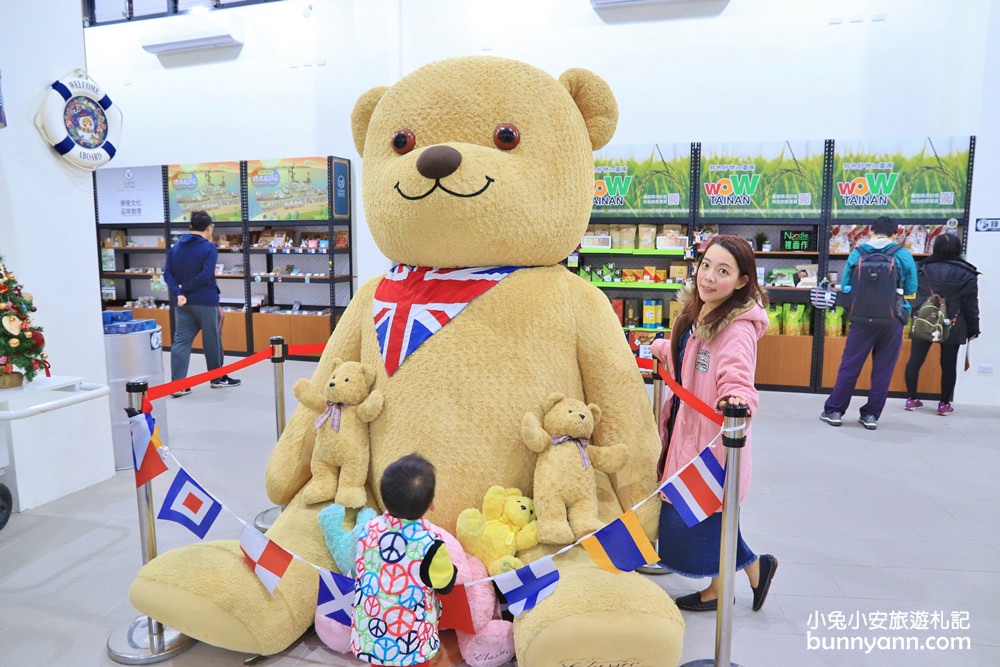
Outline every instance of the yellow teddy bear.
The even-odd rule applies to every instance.
[[[491,575],[495,575],[520,568],[525,564],[515,556],[516,552],[534,547],[539,543],[537,523],[535,519],[533,500],[522,495],[520,489],[492,486],[483,499],[482,512],[471,507],[462,511],[457,520],[456,535],[464,549],[481,560]]]
[[[358,361],[376,369],[375,387],[385,395],[386,410],[370,424],[369,499],[381,507],[377,483],[388,464],[416,449],[437,467],[437,494],[429,520],[451,531],[462,509],[478,506],[492,485],[519,488],[531,497],[535,461],[520,437],[521,418],[554,391],[602,407],[603,417],[591,436],[595,445],[626,443],[629,462],[615,474],[596,473],[600,518],[607,523],[654,491],[660,442],[646,388],[606,295],[560,264],[579,244],[588,224],[594,193],[593,151],[610,141],[617,123],[617,105],[608,84],[593,72],[571,68],[557,78],[526,63],[479,55],[445,60],[416,69],[389,87],[373,88],[359,97],[351,117],[354,142],[363,160],[361,191],[370,234],[383,254],[398,265],[360,286],[339,321],[313,374],[314,387],[332,376],[334,359]],[[251,570],[235,540],[198,543],[166,552],[142,567],[129,593],[136,609],[202,641],[240,652],[270,654],[284,650],[310,627],[315,615],[318,575],[313,568],[294,560],[271,596]],[[554,561],[560,576],[555,591],[514,622],[517,662],[532,667],[623,664],[668,667],[680,659],[684,624],[678,610],[660,586],[639,574],[611,574],[596,567],[582,548],[571,549]],[[267,534],[271,540],[318,566],[334,568],[315,515],[323,505],[303,501],[315,438],[316,411],[302,404],[290,418],[269,460],[264,481],[270,501],[286,507]],[[659,505],[648,501],[636,511],[648,534],[655,537]],[[554,547],[539,546],[519,554],[526,563],[552,553]]]

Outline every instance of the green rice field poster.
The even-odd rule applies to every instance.
[[[818,218],[821,214],[823,183],[824,141],[783,141],[785,142],[701,144],[699,217],[790,218]]]
[[[690,213],[691,144],[645,144],[609,146],[595,153],[595,182],[592,218],[650,218],[688,218]]]
[[[242,216],[240,197],[240,162],[212,162],[206,163],[168,165],[168,197],[169,217],[171,222],[189,222],[192,211],[203,210],[209,213],[215,221],[240,221]]]
[[[325,220],[329,217],[328,172],[326,157],[296,158],[277,160],[255,160],[247,162],[247,184],[249,215],[250,221],[265,220]]]
[[[835,218],[871,218],[883,215],[906,218],[944,218],[964,216],[967,191],[970,138],[966,137],[930,137],[912,140],[872,141],[835,141],[834,170],[832,188],[832,213]]]

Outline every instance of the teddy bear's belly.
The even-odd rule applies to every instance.
[[[437,496],[431,520],[452,531],[459,512],[468,507],[478,508],[489,485],[516,487],[531,496],[535,456],[520,441],[520,421],[527,410],[537,410],[546,395],[556,391],[582,398],[582,383],[576,351],[577,333],[569,328],[568,304],[543,303],[530,294],[546,288],[541,284],[532,289],[504,290],[504,299],[491,299],[492,291],[471,303],[466,310],[409,356],[392,378],[386,377],[373,331],[362,339],[362,361],[378,366],[382,375],[375,385],[385,394],[385,406],[380,417],[371,424],[371,479],[378,480],[387,464],[415,450],[428,457],[437,468]],[[552,323],[548,328],[537,327],[538,322]]]

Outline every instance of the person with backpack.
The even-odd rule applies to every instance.
[[[937,411],[937,415],[946,416],[954,411],[951,405],[956,382],[959,347],[978,337],[980,333],[978,294],[978,270],[961,257],[962,245],[956,235],[944,234],[935,238],[931,255],[919,263],[918,271],[918,289],[915,303],[920,304],[914,317],[910,356],[905,372],[907,390],[906,411],[913,411],[924,405],[916,396],[919,373],[933,342],[940,342],[941,390]],[[944,319],[943,326],[937,324],[937,319]],[[926,325],[921,329],[920,321]]]
[[[854,249],[849,255],[842,279],[842,292],[849,299],[848,313],[851,324],[834,388],[825,403],[820,419],[831,426],[839,427],[847,410],[863,365],[870,354],[872,358],[871,387],[866,404],[861,407],[859,421],[867,430],[875,430],[885,404],[892,375],[901,350],[903,324],[910,318],[910,307],[902,295],[914,293],[918,286],[916,265],[910,251],[896,243],[897,223],[884,215],[871,223],[871,238]]]

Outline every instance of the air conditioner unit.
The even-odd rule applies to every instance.
[[[654,4],[664,4],[674,2],[693,1],[691,0],[591,0],[592,7],[595,9],[601,9],[613,7],[621,7]]]
[[[187,51],[234,46],[243,45],[243,23],[238,15],[225,16],[221,18],[202,14],[174,17],[159,20],[171,24],[146,34],[139,42],[144,51],[158,55]]]

